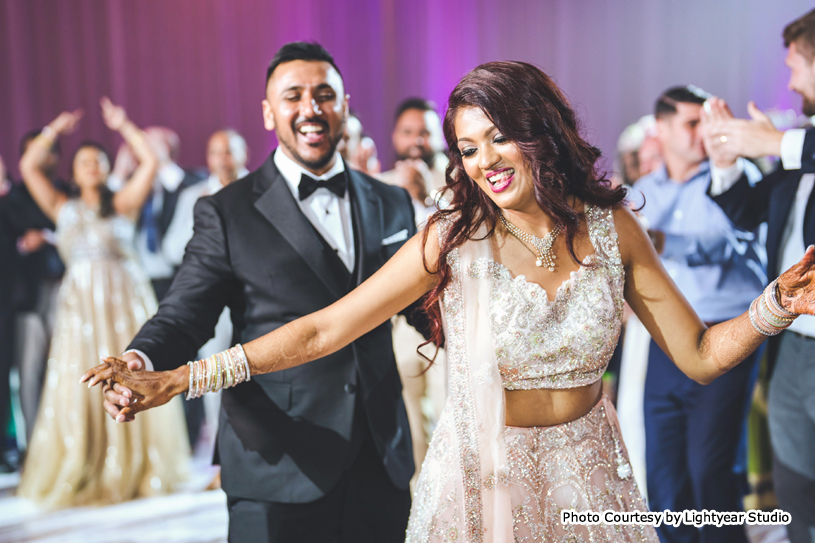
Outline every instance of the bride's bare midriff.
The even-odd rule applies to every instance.
[[[546,389],[505,391],[506,407],[506,425],[520,427],[551,426],[575,420],[589,412],[599,402],[602,392],[602,383],[599,379],[597,382],[582,387],[569,389]]]

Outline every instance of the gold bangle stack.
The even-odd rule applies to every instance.
[[[230,349],[214,354],[208,358],[186,363],[189,367],[189,382],[186,400],[200,397],[206,392],[215,392],[223,388],[229,388],[245,381],[251,380],[249,363],[242,345],[238,344]]]
[[[749,315],[750,321],[754,329],[759,333],[765,336],[774,336],[780,333],[785,329],[789,327],[798,315],[787,310],[783,307],[778,298],[777,279],[769,285],[762,294],[751,303],[749,311]]]

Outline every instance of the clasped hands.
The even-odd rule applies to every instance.
[[[132,421],[137,413],[165,404],[175,396],[186,391],[188,387],[189,373],[186,365],[171,371],[144,371],[144,361],[132,351],[117,357],[102,358],[102,364],[91,369],[82,376],[80,383],[88,382],[88,388],[101,384],[104,397],[103,408],[117,423]]]

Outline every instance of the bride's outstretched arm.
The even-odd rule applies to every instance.
[[[626,273],[625,298],[656,342],[684,373],[699,383],[708,384],[741,362],[768,337],[755,329],[747,312],[733,319],[708,327],[702,322],[665,270],[647,235],[632,212],[626,208],[615,211],[615,222],[620,242],[621,254]],[[800,263],[780,276],[778,282],[782,306],[792,313],[815,314],[815,249],[810,248]]]
[[[422,253],[422,232],[410,240],[377,272],[349,294],[326,308],[291,322],[276,330],[243,345],[252,375],[268,373],[291,368],[328,355],[342,348],[378,326],[431,290],[438,277],[425,269]],[[135,372],[128,370],[125,362],[111,357],[102,364],[86,372],[80,382],[89,382],[89,387],[106,380],[113,380],[129,388],[135,401],[121,411],[119,417],[126,417],[167,402],[174,396],[188,391],[189,366],[185,365],[169,372]],[[427,237],[426,255],[429,266],[434,270],[439,251],[437,234],[432,230]]]

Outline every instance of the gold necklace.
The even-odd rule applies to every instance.
[[[548,234],[542,238],[529,234],[520,229],[508,221],[499,209],[498,214],[503,224],[511,234],[521,241],[528,243],[535,247],[537,251],[537,258],[535,263],[537,267],[546,266],[550,272],[554,272],[556,255],[552,254],[552,248],[556,238],[560,232],[560,225],[556,224]]]

